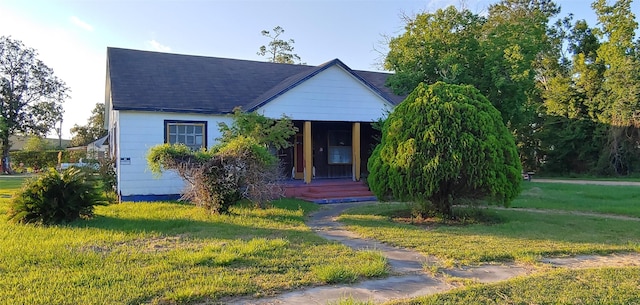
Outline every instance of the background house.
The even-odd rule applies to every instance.
[[[161,177],[155,177],[147,170],[146,155],[150,147],[163,143],[183,143],[195,149],[212,146],[220,135],[218,128],[220,122],[231,124],[230,113],[239,106],[246,111],[256,111],[266,116],[276,118],[287,115],[299,129],[300,133],[293,138],[294,146],[278,153],[292,179],[300,179],[310,184],[314,178],[349,178],[358,181],[366,171],[366,163],[375,140],[371,123],[385,116],[403,97],[395,95],[384,85],[389,74],[384,73],[352,70],[337,58],[319,66],[296,65],[152,52],[108,47],[106,85],[106,125],[109,131],[109,150],[116,160],[119,193],[123,200],[149,200],[175,198],[185,185],[174,173],[166,173]]]
[[[107,135],[96,140],[86,145],[86,149],[87,153],[87,158],[93,159],[100,160],[106,157],[109,149],[109,140]]]

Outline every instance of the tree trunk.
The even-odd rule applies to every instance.
[[[8,135],[3,135],[2,142],[2,156],[0,166],[1,164],[1,174],[11,174],[13,173],[9,160],[9,154],[10,146],[9,139]]]
[[[442,214],[443,217],[449,218],[453,218],[452,206],[449,199],[446,195],[445,197],[433,202],[437,213]]]
[[[625,152],[625,127],[619,126],[611,126],[609,134],[610,156],[611,167],[616,175],[627,175],[628,173],[629,165],[626,159]]]

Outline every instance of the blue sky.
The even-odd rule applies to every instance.
[[[84,125],[95,104],[104,101],[106,50],[107,46],[187,54],[254,60],[265,60],[256,54],[260,46],[268,43],[268,39],[260,35],[261,30],[269,30],[278,25],[286,29],[282,37],[295,39],[295,51],[307,64],[317,65],[338,57],[354,70],[379,70],[380,51],[384,52],[383,35],[396,36],[402,33],[404,24],[401,15],[411,15],[423,11],[432,11],[451,5],[458,6],[462,3],[476,13],[486,13],[486,6],[497,1],[485,0],[433,0],[429,1],[395,0],[157,0],[43,0],[0,0],[0,35],[11,36],[38,50],[41,59],[72,89],[71,98],[65,102],[64,137],[70,138],[69,128],[76,124]],[[595,25],[595,17],[590,8],[590,0],[557,0],[562,8],[561,17],[571,12],[579,19],[586,19]],[[635,12],[640,12],[640,5],[637,0],[632,6]]]

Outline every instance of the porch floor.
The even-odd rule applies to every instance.
[[[373,201],[378,200],[363,181],[353,181],[350,179],[314,179],[310,184],[306,184],[301,180],[289,180],[284,182],[285,190],[285,196],[301,199],[317,203],[331,203],[350,202]]]

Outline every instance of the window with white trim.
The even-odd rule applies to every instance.
[[[197,150],[207,147],[206,139],[207,121],[173,121],[165,120],[165,143],[173,144],[180,143],[184,144],[193,150]]]

